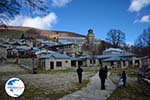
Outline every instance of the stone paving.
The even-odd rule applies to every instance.
[[[106,90],[102,90],[100,89],[101,85],[100,84],[100,80],[98,74],[98,72],[96,75],[91,78],[90,82],[87,86],[87,87],[81,89],[83,90],[80,90],[71,94],[67,95],[62,98],[58,99],[61,100],[106,100],[110,95],[116,87],[109,78],[108,76],[108,80],[107,78],[105,85],[106,83]],[[111,74],[109,73],[108,73],[109,75]]]

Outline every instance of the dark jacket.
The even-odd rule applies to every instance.
[[[126,73],[122,73],[121,77],[123,80],[127,80],[125,79],[127,78]]]
[[[82,68],[78,68],[77,70],[77,74],[80,75],[82,75],[83,69]]]
[[[105,69],[103,68],[101,68],[99,72],[99,77],[102,79],[106,79],[107,77],[107,73]]]

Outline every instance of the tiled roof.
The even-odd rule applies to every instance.
[[[122,61],[128,60],[126,58],[118,57],[112,57],[107,59],[101,60],[103,61],[107,61],[105,62],[110,61],[119,61],[124,60]]]
[[[46,44],[42,47],[55,47],[62,46],[76,44],[73,42],[63,42],[63,43],[51,44]]]
[[[21,50],[19,49],[23,50],[27,50],[31,49],[31,47],[25,46],[17,46],[16,49]]]
[[[7,46],[1,45],[0,44],[0,48],[7,48]]]
[[[40,59],[48,59],[52,57],[55,57],[57,59],[71,59],[71,57],[67,56],[68,55],[57,53],[53,53],[55,54],[49,54],[45,56],[40,57]]]
[[[115,51],[119,52],[123,52],[124,51],[118,48],[110,48],[108,49],[107,49],[103,52]]]
[[[113,57],[123,57],[136,56],[136,54],[128,52],[124,52],[126,53],[116,54],[107,54],[109,55],[106,54],[102,55],[98,55],[97,58],[102,59]]]
[[[88,55],[84,56],[81,56],[80,59],[89,59],[96,58],[96,56]]]
[[[35,54],[48,53],[49,54],[56,53],[56,52],[48,50],[42,50],[35,52]]]

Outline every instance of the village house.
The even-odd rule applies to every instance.
[[[145,56],[147,57],[142,57],[141,60],[142,65],[145,66],[150,66],[150,56]]]
[[[128,52],[120,49],[118,48],[111,48],[104,50],[102,55],[90,55],[82,56],[78,58],[72,58],[71,62],[71,66],[77,67],[78,66],[90,67],[101,66],[107,66],[109,68],[126,68],[130,66],[135,67],[139,67],[141,64],[141,62],[139,58],[137,58],[137,56],[133,53]]]
[[[82,47],[83,43],[87,42],[86,41],[86,37],[77,37],[65,36],[61,36],[58,38],[58,42],[62,43],[66,42],[70,42],[74,43],[78,45],[78,53],[82,52]]]
[[[18,52],[17,49],[13,48],[8,48],[7,51],[7,56],[8,58],[12,58],[17,57]]]
[[[56,53],[56,52],[48,50],[37,50],[39,51],[35,52],[36,57],[39,58],[42,56],[45,56],[49,54],[53,54]]]
[[[71,42],[79,44],[83,44],[86,40],[86,37],[79,37],[65,36],[61,36],[59,37],[58,38],[58,42],[62,42],[60,43],[65,42]]]
[[[82,56],[78,58],[72,58],[71,61],[71,66],[74,67],[82,66],[85,67],[93,67],[98,66],[96,67],[100,66],[99,59],[98,60],[95,54],[95,56],[87,55],[86,56]]]
[[[96,66],[99,66],[99,63],[97,58],[95,57],[97,56],[88,55],[86,56],[81,56],[80,59],[82,59],[83,63],[83,66],[91,67],[94,66],[92,67]]]
[[[141,78],[142,79],[146,82],[149,83],[150,83],[150,56],[146,56],[141,58],[141,64],[142,62],[141,66],[142,65],[140,69],[139,68],[138,76],[139,82]]]
[[[39,63],[38,68],[47,70],[54,69],[66,69],[71,67],[71,57],[67,56],[68,55],[57,53],[51,53],[53,54],[49,54],[44,56],[39,57]]]
[[[6,36],[1,36],[0,39],[0,43],[2,43],[9,42],[9,38]]]
[[[16,39],[18,40],[14,40],[22,46],[24,45],[25,46],[33,47],[33,42],[31,40],[27,39]]]
[[[39,50],[39,49],[35,47],[23,46],[17,46],[16,49],[18,54],[17,55],[22,58],[25,58],[23,57],[27,58],[31,58],[36,57],[36,56],[35,52]]]
[[[75,57],[75,55],[79,52],[78,45],[74,43],[70,42],[62,42],[64,43],[50,44],[46,44],[42,47],[48,50],[58,52],[62,54],[66,54],[70,56]]]
[[[7,58],[7,47],[2,45],[0,45],[0,59],[2,60],[6,60]]]
[[[103,55],[100,55],[96,57],[98,58],[101,65],[103,66],[107,66],[111,68],[126,68],[130,66],[136,66],[134,65],[139,66],[141,65],[140,59],[136,57],[138,56],[133,53],[128,52],[124,50],[122,50],[118,48],[110,48],[108,49],[107,49],[103,51]]]

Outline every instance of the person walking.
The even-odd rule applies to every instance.
[[[83,69],[79,66],[77,70],[77,72],[79,83],[82,83],[82,75]]]
[[[123,83],[123,87],[127,86],[126,85],[126,78],[127,80],[126,72],[124,70],[121,75],[121,77],[123,80],[122,79]]]
[[[101,67],[99,71],[99,75],[101,82],[101,89],[104,90],[105,88],[105,80],[107,77],[106,71],[104,67]]]
[[[108,67],[106,65],[105,68],[106,78],[107,80],[108,71]]]

